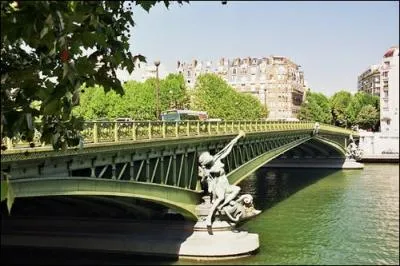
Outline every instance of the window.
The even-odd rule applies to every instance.
[[[388,100],[384,100],[384,104],[383,108],[388,108]]]

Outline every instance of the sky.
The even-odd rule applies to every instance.
[[[192,1],[181,5],[175,2],[167,9],[163,3],[156,4],[148,13],[136,5],[133,10],[133,18],[136,26],[131,30],[130,45],[131,53],[145,55],[148,62],[161,61],[160,70],[161,77],[168,72],[176,72],[177,60],[189,62],[194,59],[215,61],[221,58],[250,57],[261,57],[275,55],[288,57],[302,68],[306,81],[313,92],[321,92],[329,96],[342,89],[353,92],[357,91],[357,76],[371,65],[380,63],[383,55],[388,48],[399,44],[399,1],[343,1],[321,2],[311,1],[307,2],[287,1],[229,1],[225,6],[219,1]]]

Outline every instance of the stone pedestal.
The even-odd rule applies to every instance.
[[[203,203],[196,208],[199,220],[194,226],[193,234],[188,237],[180,246],[179,255],[181,258],[200,260],[207,260],[242,257],[248,255],[249,255],[258,250],[259,246],[259,239],[258,234],[254,234],[243,231],[237,230],[234,223],[223,219],[223,216],[217,212],[216,216],[212,224],[211,228],[207,227],[205,220],[211,206],[210,197],[205,195]]]
[[[342,169],[362,169],[364,168],[364,164],[362,163],[360,163],[353,159],[346,159],[342,166]]]

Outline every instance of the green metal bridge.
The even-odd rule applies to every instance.
[[[1,201],[10,197],[4,177],[7,176],[15,198],[32,197],[81,195],[90,196],[115,196],[136,198],[158,203],[176,210],[191,219],[197,220],[195,207],[200,203],[202,192],[198,176],[198,157],[201,152],[208,151],[212,154],[217,152],[241,131],[245,132],[246,136],[240,139],[224,162],[227,174],[231,184],[237,184],[259,168],[274,159],[282,156],[291,158],[304,157],[317,160],[320,158],[344,161],[346,144],[351,134],[356,141],[359,137],[357,132],[333,126],[321,124],[317,135],[314,131],[314,122],[231,121],[207,121],[155,122],[86,122],[82,135],[83,139],[82,145],[62,151],[55,151],[50,147],[37,144],[35,148],[30,148],[23,143],[12,143],[9,139],[7,151],[1,151],[2,188]]]

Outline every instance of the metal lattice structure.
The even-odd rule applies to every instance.
[[[246,132],[246,137],[239,141],[224,161],[229,180],[233,184],[237,184],[267,162],[283,154],[304,146],[303,153],[323,155],[325,148],[332,151],[325,156],[344,157],[346,140],[350,134],[357,137],[355,132],[326,125],[320,126],[319,135],[312,135],[314,123],[305,123],[293,122],[277,123],[255,121],[217,122],[186,121],[177,123],[154,122],[125,122],[121,123],[111,122],[88,122],[82,134],[84,138],[83,148],[70,148],[64,151],[55,151],[46,146],[32,149],[20,148],[7,150],[1,154],[2,172],[9,175],[16,197],[29,197],[63,195],[103,195],[133,197],[153,201],[177,209],[188,217],[196,219],[195,206],[200,202],[201,189],[198,177],[198,155],[204,151],[217,152],[227,144],[241,130]]]

